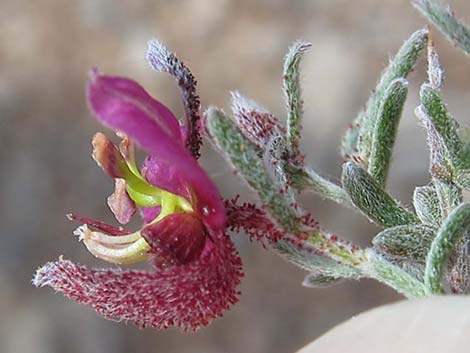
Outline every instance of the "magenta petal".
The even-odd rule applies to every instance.
[[[123,78],[96,75],[89,81],[87,90],[89,103],[99,120],[105,125],[115,130],[123,132],[149,152],[150,155],[157,156],[162,162],[173,166],[183,180],[190,185],[197,198],[197,208],[199,213],[203,215],[204,223],[213,230],[224,228],[225,218],[225,211],[218,190],[211,180],[197,162],[186,149],[180,138],[176,138],[173,129],[169,127],[169,118],[153,114],[152,110],[148,109],[150,97],[136,82]]]
[[[143,219],[145,223],[149,223],[156,219],[159,214],[160,214],[161,208],[160,206],[155,206],[157,207],[145,207],[141,208],[140,212]]]
[[[136,108],[145,114],[157,124],[164,133],[177,141],[183,143],[178,119],[174,115],[166,106],[153,98],[146,92],[144,88],[134,81],[126,78],[120,77],[100,75],[93,71],[94,76],[90,81],[89,89],[88,93],[91,93],[90,89],[92,84],[96,84],[95,87],[100,89],[103,94],[110,96],[106,98],[107,104],[107,109],[113,110],[114,108],[108,104],[114,102],[117,104],[116,109],[120,108],[118,103],[126,103]],[[93,107],[92,98],[89,94],[88,98]],[[100,100],[104,97],[96,97]]]
[[[242,276],[240,260],[229,239],[225,236],[225,240],[206,253],[201,260],[186,265],[176,266],[166,271],[151,273],[142,271],[100,270],[92,270],[61,259],[47,264],[38,270],[33,280],[35,286],[48,286],[81,303],[91,306],[104,317],[117,320],[131,321],[141,327],[154,327],[159,329],[173,327],[178,327],[185,331],[195,330],[210,323],[212,319],[222,316],[223,312],[236,302],[239,293],[236,289]]]
[[[186,264],[197,260],[200,256],[204,248],[207,237],[204,226],[199,218],[193,213],[177,213],[166,216],[158,222],[147,226],[141,230],[141,233],[151,248],[150,253],[155,254],[155,265],[159,268],[170,267],[168,266]]]
[[[145,161],[142,170],[142,174],[149,183],[176,194],[184,197],[189,200],[190,200],[192,196],[187,186],[187,181],[184,179],[186,175],[172,163],[163,160],[157,156],[149,155]]]

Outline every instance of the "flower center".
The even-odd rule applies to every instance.
[[[152,185],[146,181],[137,168],[132,144],[124,136],[119,149],[103,134],[98,132],[94,137],[92,143],[94,148],[93,157],[106,173],[113,177],[125,180],[127,193],[132,201],[139,207],[160,207],[159,215],[148,225],[156,224],[167,216],[177,213],[194,212],[193,208],[190,202],[183,197]],[[82,225],[75,230],[74,234],[78,236],[92,254],[97,257],[106,261],[117,264],[128,264],[137,262],[147,259],[149,255],[150,246],[141,234],[141,230],[125,235],[111,235],[98,231],[91,230],[87,225]]]

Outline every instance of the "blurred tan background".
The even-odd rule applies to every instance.
[[[75,226],[63,216],[70,211],[108,221],[113,220],[105,205],[105,197],[111,192],[113,184],[90,159],[90,138],[100,127],[87,110],[84,94],[84,86],[89,68],[98,66],[103,72],[133,77],[179,114],[182,110],[177,89],[172,79],[151,71],[144,59],[146,40],[157,36],[189,64],[197,78],[203,103],[228,108],[229,91],[235,89],[257,100],[283,119],[284,111],[280,86],[282,58],[290,43],[299,38],[311,41],[314,47],[304,60],[305,136],[303,146],[313,167],[337,180],[340,172],[339,142],[345,128],[366,100],[388,58],[411,32],[426,24],[406,0],[238,1],[232,0],[118,1],[0,0],[0,279],[0,353],[125,353],[132,352],[193,353],[292,352],[340,322],[366,309],[400,299],[393,291],[373,281],[348,282],[326,289],[308,289],[301,286],[304,273],[241,236],[233,237],[243,258],[245,272],[240,303],[209,327],[194,334],[182,334],[175,330],[162,332],[106,321],[92,311],[46,289],[34,289],[29,282],[36,267],[61,255],[88,265],[106,265],[92,258],[71,234]],[[425,78],[423,60],[411,76],[410,94],[400,131],[391,174],[390,191],[408,205],[413,186],[427,183],[427,155],[423,134],[413,114],[419,86]],[[436,34],[436,40],[447,76],[444,94],[450,110],[462,122],[469,122],[470,94],[470,61]],[[325,226],[365,246],[377,230],[361,217],[312,195],[306,195],[303,199],[316,218]],[[208,149],[203,162],[227,198],[239,192],[249,199],[246,186],[237,179],[223,161]],[[470,3],[465,0],[451,2],[456,12],[470,21]]]

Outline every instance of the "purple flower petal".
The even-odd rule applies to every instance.
[[[155,207],[142,207],[140,210],[141,215],[145,223],[149,223],[156,219],[160,213],[161,209],[160,205]]]
[[[196,197],[197,210],[203,217],[204,223],[213,230],[223,229],[225,222],[225,211],[218,190],[211,180],[197,162],[185,148],[180,136],[175,136],[174,126],[169,121],[175,121],[173,115],[155,114],[155,110],[147,109],[154,101],[136,82],[124,78],[110,77],[96,74],[88,83],[87,92],[90,106],[100,121],[105,125],[113,129],[126,134],[133,140],[138,143],[152,155],[168,165],[172,165],[184,181],[189,184]]]
[[[149,155],[144,162],[142,170],[142,174],[149,183],[158,187],[166,190],[190,200],[192,196],[185,179],[185,173],[182,173],[180,169],[176,168],[174,164],[163,160],[157,156]]]

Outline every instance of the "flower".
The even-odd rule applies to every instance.
[[[239,283],[242,276],[240,258],[226,232],[226,220],[224,204],[216,187],[197,161],[200,142],[194,115],[183,127],[168,108],[153,98],[136,82],[125,78],[102,75],[94,70],[87,88],[89,105],[100,122],[117,132],[122,141],[117,147],[101,132],[93,137],[93,157],[106,173],[115,179],[115,191],[108,199],[108,205],[120,223],[127,224],[138,208],[144,220],[141,230],[132,232],[87,218],[70,215],[69,217],[82,223],[75,232],[92,254],[101,259],[120,265],[150,259],[154,268],[153,272],[115,268],[107,269],[90,269],[61,258],[38,269],[33,281],[35,286],[48,286],[79,302],[90,306],[106,318],[131,321],[141,327],[149,326],[159,328],[178,327],[184,331],[196,329],[209,323],[237,300]],[[149,153],[141,170],[137,168],[134,153],[134,142]]]

